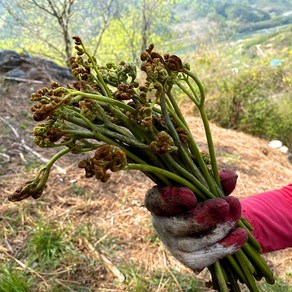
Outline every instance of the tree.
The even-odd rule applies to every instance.
[[[72,45],[71,36],[80,35],[86,42],[88,48],[96,57],[114,61],[130,58],[138,64],[140,51],[151,43],[162,44],[169,35],[170,20],[172,16],[172,5],[175,0],[131,0],[127,1],[109,0],[90,0],[86,1],[78,0],[0,0],[0,8],[5,8],[5,13],[0,17],[0,27],[2,18],[3,27],[0,31],[0,46],[11,44],[10,48],[23,47],[30,53],[51,58],[63,65],[72,54]]]
[[[112,20],[114,19],[119,12],[120,8],[119,0],[100,0],[98,1],[92,0],[90,1],[79,1],[76,6],[75,20],[72,29],[80,35],[86,38],[87,45],[92,51],[92,55],[97,55],[104,34],[110,25]]]
[[[72,35],[78,34],[82,34],[95,40],[94,51],[96,53],[101,42],[102,36],[108,27],[111,20],[115,12],[115,0],[84,1],[78,0],[0,0],[0,3],[5,9],[6,14],[3,21],[5,27],[4,31],[13,32],[8,37],[15,36],[15,42],[21,42],[21,45],[28,46],[27,50],[38,55],[43,55],[57,59],[63,63],[70,59],[72,52]]]
[[[30,3],[31,3],[41,10],[47,13],[57,20],[58,23],[61,29],[61,32],[63,39],[65,50],[66,59],[68,62],[71,56],[71,39],[69,31],[69,23],[71,16],[72,11],[72,7],[74,3],[74,0],[64,0],[60,3],[53,2],[52,0],[48,0],[44,1],[44,4],[40,4],[35,0],[26,0]]]
[[[54,50],[60,59],[67,60],[71,57],[71,38],[69,30],[69,25],[72,15],[72,10],[75,0],[64,0],[58,1],[46,0],[40,1],[34,0],[14,1],[0,0],[0,2],[9,14],[14,19],[15,23],[19,28],[19,31],[25,35],[30,34],[31,42],[36,41],[43,42],[53,50]],[[59,42],[60,37],[63,43],[62,49],[60,49]],[[51,27],[55,32],[49,33]],[[57,40],[58,38],[58,42],[54,42]]]
[[[118,29],[121,29],[120,34],[124,35],[123,39],[124,41],[125,50],[131,55],[132,59],[135,63],[139,63],[139,53],[143,50],[152,42],[161,43],[163,38],[167,39],[169,28],[169,24],[171,16],[171,3],[174,1],[150,0],[140,0],[138,1],[132,1],[131,5],[126,6],[117,18],[119,24],[115,24],[116,34]]]

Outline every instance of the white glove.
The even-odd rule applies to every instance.
[[[244,229],[236,227],[241,215],[241,206],[239,200],[234,197],[218,198],[207,200],[201,203],[197,203],[195,196],[192,191],[184,187],[154,187],[147,192],[145,199],[145,207],[152,213],[153,219],[153,224],[160,238],[174,257],[194,271],[198,272],[214,263],[218,260],[228,255],[235,253],[247,240],[247,234]]]

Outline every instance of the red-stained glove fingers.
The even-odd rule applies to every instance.
[[[158,187],[156,186],[147,191],[145,198],[145,206],[152,214],[162,216],[174,216],[185,212],[191,209],[196,206],[197,200],[193,192],[189,188],[183,187]]]
[[[166,217],[153,215],[153,225],[160,237],[167,246],[172,246],[184,250],[197,250],[207,245],[211,245],[227,236],[230,231],[234,229],[240,218],[241,210],[241,206],[238,200],[233,197],[228,197],[228,203],[226,199],[214,199],[208,200],[202,203],[198,203],[194,208],[185,214],[172,217]],[[186,246],[191,244],[191,247]]]
[[[156,227],[164,230],[162,232],[167,232],[174,236],[186,236],[207,231],[213,228],[220,223],[227,222],[227,225],[233,228],[239,220],[241,213],[241,206],[238,200],[234,197],[218,198],[211,199],[200,203],[196,203],[196,198],[192,191],[187,188],[167,187],[163,188],[155,187],[147,192],[145,199],[145,207],[154,215],[159,216],[159,220],[155,220],[154,224],[160,224]]]
[[[180,215],[173,217],[166,217],[153,215],[153,225],[156,230],[159,237],[174,257],[191,269],[196,272],[200,272],[204,268],[214,263],[218,260],[234,253],[241,248],[243,244],[247,241],[247,232],[243,229],[235,227],[240,218],[241,210],[239,201],[233,197],[226,199],[219,199],[207,200],[206,202],[198,204],[184,215]],[[224,210],[228,205],[227,212],[219,212],[221,217],[216,220],[214,213],[210,212],[215,210],[218,205],[218,200],[221,202]],[[225,216],[221,216],[225,213]]]
[[[145,201],[145,206],[152,214],[160,216],[175,216],[179,214],[185,213],[186,211],[191,209],[197,204],[197,200],[194,193],[190,189],[186,187],[160,187],[156,186],[146,192]],[[234,172],[223,170],[219,172],[222,188],[226,196],[227,196],[234,190],[238,176]]]
[[[196,206],[182,214],[175,216],[170,217],[153,215],[153,223],[156,229],[160,229],[164,232],[168,233],[173,236],[187,236],[199,233],[205,232],[215,227],[218,223],[222,223],[228,215],[230,207],[228,203],[224,199],[216,198],[200,203],[199,202]]]
[[[220,259],[237,251],[247,241],[247,234],[245,230],[236,227],[241,215],[241,206],[238,199],[234,197],[217,198],[198,203],[192,191],[187,188],[169,187],[155,187],[147,192],[145,199],[145,205],[153,216],[153,224],[160,238],[164,243],[172,254],[181,262],[190,268],[195,271],[199,271]],[[225,173],[225,178],[221,177],[223,190],[227,195],[235,188],[236,179],[233,173]]]

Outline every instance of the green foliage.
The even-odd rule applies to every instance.
[[[135,266],[131,263],[124,265],[121,269],[126,278],[127,291],[136,292],[152,291],[157,290],[157,287],[163,287],[165,291],[180,291],[182,290],[186,292],[196,291],[197,292],[206,291],[206,288],[204,288],[204,284],[194,275],[189,273],[182,273],[175,270],[171,268],[166,270],[167,271],[157,269],[151,272],[146,270],[141,266],[139,267]]]
[[[250,58],[255,56],[255,49],[256,45],[260,45],[263,47],[268,47],[272,45],[273,50],[277,52],[277,57],[278,59],[280,54],[281,58],[291,58],[292,54],[292,25],[281,29],[269,34],[260,34],[248,39],[243,42],[242,49],[242,54]]]
[[[31,291],[32,283],[32,279],[24,272],[18,269],[14,266],[3,265],[0,269],[0,292],[27,292]]]
[[[65,252],[66,248],[66,243],[63,237],[64,231],[57,226],[52,224],[46,223],[41,222],[33,231],[31,235],[28,240],[27,251],[31,262],[35,262],[39,265],[41,269],[53,269],[57,266],[61,259],[61,255]]]
[[[218,86],[220,91],[220,96],[216,99],[209,103],[209,112],[210,118],[217,122],[221,126],[246,132],[260,137],[272,139],[280,139],[288,146],[292,147],[292,134],[291,136],[292,121],[290,117],[292,116],[292,104],[291,95],[289,96],[288,90],[291,84],[287,85],[286,76],[287,72],[282,68],[276,68],[261,66],[246,70],[241,70],[236,76],[227,76],[218,82]]]
[[[87,38],[89,44],[88,48],[100,59],[117,62],[125,59],[137,62],[144,43],[147,42],[147,45],[153,42],[158,45],[162,44],[163,40],[169,40],[170,36],[170,21],[174,21],[175,17],[172,12],[172,7],[173,1],[151,0],[133,0],[123,4],[118,1],[84,1],[76,0],[73,4],[68,23],[68,32],[70,36],[77,35],[83,36]],[[38,6],[31,1],[9,0],[0,1],[0,8],[5,12],[0,17],[0,48],[22,51],[23,49],[31,54],[52,59],[63,65],[66,65],[66,58],[64,38],[65,37],[64,30],[65,26],[61,27],[55,16],[45,11],[51,11],[51,8],[47,1],[41,1]],[[64,0],[53,4],[57,11],[63,11],[62,3],[67,2]],[[73,45],[69,44],[72,50]]]
[[[236,4],[232,5],[228,5],[224,7],[226,7],[224,10],[224,15],[230,20],[234,19],[239,21],[240,22],[248,23],[253,22],[257,22],[266,20],[270,19],[270,15],[266,12],[259,9],[252,8],[251,6]]]
[[[81,196],[85,195],[86,192],[84,188],[79,186],[78,185],[76,182],[73,182],[72,187],[71,185],[72,194],[76,196]]]
[[[113,19],[103,36],[101,45],[98,52],[98,59],[114,62],[124,60],[130,60],[138,64],[140,61],[140,54],[142,50],[146,48],[144,42],[143,37],[146,37],[147,47],[150,43],[154,43],[157,47],[162,46],[164,42],[170,38],[174,38],[175,34],[170,35],[170,30],[169,28],[171,16],[169,1],[160,1],[149,0],[145,1],[137,1],[136,5],[129,6],[118,18]],[[146,5],[147,14],[143,14],[144,9],[142,5]],[[92,44],[95,43],[93,39]]]
[[[277,17],[266,20],[261,21],[251,24],[246,24],[238,27],[238,32],[241,33],[250,32],[263,29],[273,28],[279,26],[287,25],[292,23],[292,20],[290,16],[285,16],[287,17]]]
[[[289,283],[284,281],[280,279],[277,279],[274,285],[270,285],[263,281],[259,287],[261,292],[284,292],[282,291],[288,292],[292,292],[292,287]]]

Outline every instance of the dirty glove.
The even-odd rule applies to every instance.
[[[214,263],[218,260],[228,255],[235,253],[247,240],[247,234],[245,230],[240,228],[235,227],[241,216],[241,206],[239,200],[234,197],[217,198],[211,199],[198,203],[194,194],[191,190],[185,187],[158,187],[156,186],[148,191],[145,198],[145,206],[152,214],[153,225],[162,241],[175,258],[194,271],[198,272]]]

